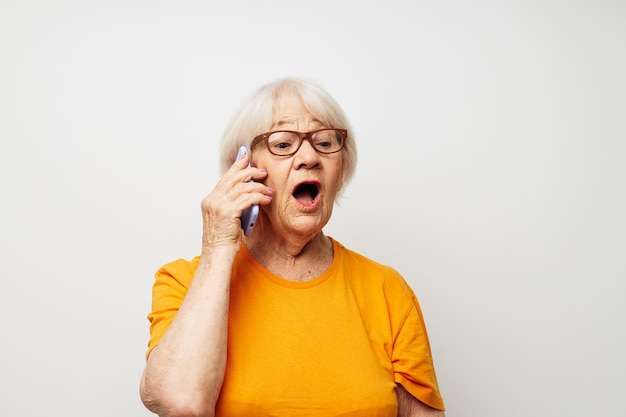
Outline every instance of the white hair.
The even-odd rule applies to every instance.
[[[347,184],[352,177],[356,169],[357,157],[356,143],[348,121],[342,109],[338,104],[328,93],[312,80],[301,78],[282,78],[262,86],[253,92],[244,100],[227,125],[222,136],[220,147],[220,166],[223,174],[234,162],[239,148],[242,144],[249,148],[252,141],[255,137],[270,130],[275,121],[275,110],[278,99],[285,94],[293,94],[300,98],[307,109],[323,124],[329,127],[349,130],[342,152],[343,161],[342,178],[343,187]]]

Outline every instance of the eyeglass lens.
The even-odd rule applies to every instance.
[[[267,141],[271,152],[278,155],[288,155],[295,152],[299,147],[302,135],[292,132],[274,132],[268,137]],[[331,129],[316,131],[309,136],[308,140],[317,151],[323,153],[331,153],[336,152],[342,148],[342,141],[341,134],[335,130]]]

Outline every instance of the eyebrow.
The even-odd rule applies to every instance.
[[[286,125],[295,124],[296,119],[289,118],[287,119],[282,119],[278,121],[272,125],[272,129],[284,127]],[[320,125],[320,126],[324,126],[324,125],[321,121],[316,118],[312,118],[310,119],[305,119],[307,123],[308,122]]]
[[[286,119],[288,120],[281,119],[283,120],[280,120],[273,125],[275,127],[281,127],[290,124],[294,124],[296,120],[292,119]]]

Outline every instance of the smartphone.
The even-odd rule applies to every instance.
[[[259,205],[253,205],[243,211],[241,218],[241,226],[245,236],[249,236],[253,228],[258,215],[259,209]],[[238,152],[237,156],[237,160],[243,157],[244,154],[250,154],[245,146],[241,146]],[[247,165],[250,166],[250,164]]]

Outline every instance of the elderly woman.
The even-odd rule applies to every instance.
[[[257,89],[236,113],[222,138],[223,177],[201,204],[203,227],[201,254],[190,261],[178,260],[165,265],[156,273],[147,361],[141,382],[141,397],[148,409],[163,416],[443,416],[443,402],[439,392],[427,334],[416,296],[398,272],[351,251],[322,231],[331,216],[334,203],[354,173],[356,161],[355,142],[341,108],[324,90],[306,79],[281,79]],[[260,207],[256,225],[248,237],[242,233],[240,217],[252,204]],[[236,161],[238,146],[247,145],[250,153]]]

